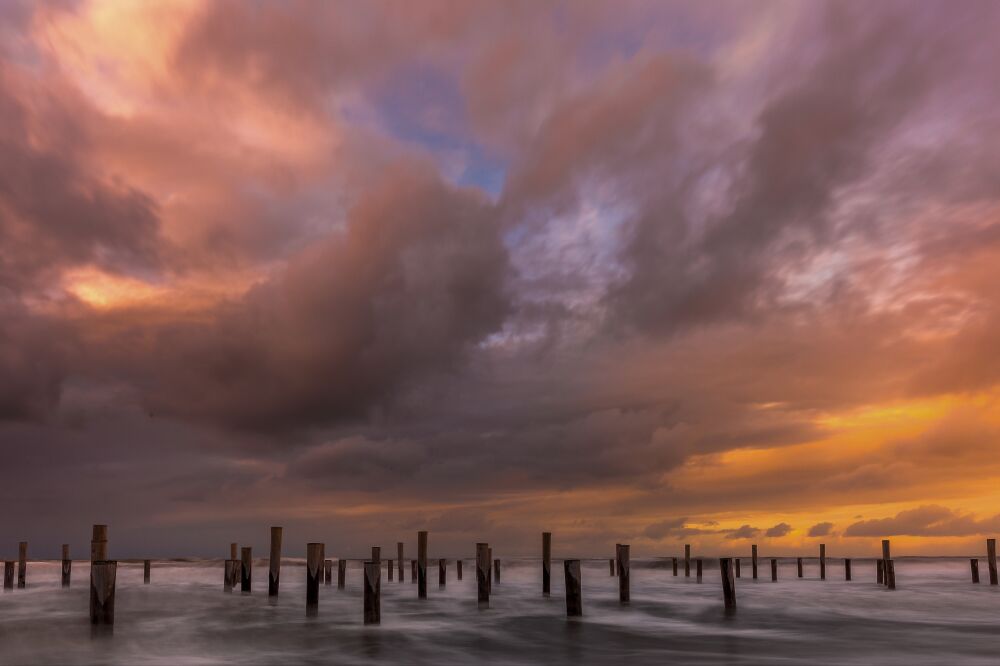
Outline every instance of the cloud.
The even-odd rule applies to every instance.
[[[808,537],[817,537],[829,535],[834,524],[830,522],[822,522],[814,525],[809,528],[808,533]]]
[[[738,528],[725,531],[725,539],[748,539],[756,536],[761,533],[761,529],[745,524]]]
[[[1000,515],[978,521],[973,514],[963,514],[939,505],[924,505],[916,508],[902,511],[893,517],[865,520],[850,524],[844,532],[844,536],[855,537],[922,536],[966,536],[992,533],[1000,529]]]
[[[765,536],[770,537],[782,537],[791,532],[793,528],[786,523],[782,522],[766,530]]]

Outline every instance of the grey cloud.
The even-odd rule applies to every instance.
[[[748,539],[756,536],[761,533],[761,529],[745,524],[736,529],[726,531],[725,538],[730,539]]]
[[[817,537],[829,535],[834,524],[830,522],[822,522],[814,525],[809,528],[808,533],[808,537]]]
[[[770,537],[782,537],[791,532],[793,528],[786,523],[782,522],[766,530],[765,536]]]
[[[959,513],[940,505],[925,505],[917,508],[902,511],[893,517],[865,520],[850,524],[843,535],[853,537],[883,537],[899,535],[912,536],[966,536],[990,533],[1000,530],[1000,515],[978,521],[973,515]]]

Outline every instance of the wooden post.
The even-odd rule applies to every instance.
[[[610,576],[613,577],[615,576],[615,562],[614,558],[609,558],[609,564]]]
[[[685,566],[685,577],[690,577],[690,560],[691,548],[690,544],[685,544],[684,548],[685,550],[684,562]]]
[[[151,562],[149,559],[145,559],[143,563],[143,579],[144,584],[149,584],[151,576]]]
[[[582,596],[581,565],[580,560],[576,559],[564,560],[567,617],[573,617],[582,616]]]
[[[542,589],[543,595],[548,596],[550,592],[551,560],[551,532],[542,532]]]
[[[492,585],[494,581],[494,575],[492,566],[489,567],[489,581],[490,591],[492,591]],[[491,566],[493,559],[492,554],[492,547],[488,547],[488,557],[489,555],[488,562]]]
[[[498,558],[494,560],[494,576],[495,582],[500,583],[500,559]]]
[[[324,574],[323,576],[325,585],[328,586],[332,585],[332,573],[333,559],[324,559],[323,564]]]
[[[321,543],[307,543],[306,589],[306,610],[308,616],[313,616],[318,612],[319,590],[323,549]]]
[[[849,582],[852,580],[851,574],[851,561],[849,557],[844,560],[845,568],[845,580]]]
[[[888,586],[889,582],[887,574],[888,569],[886,563],[891,559],[890,548],[890,540],[886,539],[882,539],[882,550],[883,568],[884,574],[883,578],[884,584]]]
[[[696,579],[698,583],[702,583],[703,568],[702,559],[698,558],[696,561]]]
[[[730,611],[735,610],[736,606],[736,597],[735,582],[732,558],[720,558],[720,566],[725,608]]]
[[[741,578],[741,558],[735,558],[735,578]]]
[[[678,576],[678,558],[673,556],[672,561],[672,574],[674,577]]]
[[[884,565],[885,561],[880,559],[876,561],[877,584],[881,585],[884,584]]]
[[[270,529],[270,551],[268,581],[268,596],[278,596],[279,591],[280,571],[282,543],[282,527],[273,525]]]
[[[228,559],[224,563],[224,591],[231,593],[238,576],[237,569],[239,562],[238,560]]]
[[[446,559],[440,558],[438,562],[439,567],[439,587],[444,587],[446,584]]]
[[[321,562],[325,561],[325,542],[320,544],[320,558]],[[321,566],[319,574],[320,582],[325,584],[326,580],[325,572],[325,568]]]
[[[752,577],[755,581],[758,577],[758,553],[757,546],[755,543],[752,547]]]
[[[108,530],[107,525],[93,525],[92,530],[91,555],[91,561],[108,561]]]
[[[820,544],[819,546],[820,576],[821,580],[826,580],[826,549],[825,544]]]
[[[620,604],[630,603],[630,546],[627,544],[619,544],[617,550],[616,562],[619,573],[619,590]]]
[[[344,589],[346,581],[346,569],[347,561],[343,558],[338,558],[338,589]]]
[[[971,568],[972,582],[977,585],[980,582],[979,577],[979,567],[977,558],[971,558],[970,562]]]
[[[381,565],[380,546],[372,546],[371,549],[372,556],[371,557],[371,561],[379,563],[379,575],[381,575]]]
[[[990,585],[998,585],[998,576],[996,552],[996,539],[992,538],[987,539],[987,558],[990,582]]]
[[[69,544],[62,544],[61,580],[62,587],[70,587],[71,577],[72,561],[70,558]]]
[[[92,625],[114,625],[115,592],[117,561],[98,560],[91,563],[90,587],[90,619]]]
[[[364,624],[380,624],[380,590],[381,568],[379,561],[366,561],[364,564]]]
[[[772,582],[777,582],[777,564],[778,563],[776,558],[771,558],[771,576]]]
[[[242,547],[241,552],[241,591],[248,594],[251,592],[252,572],[252,547]]]
[[[798,556],[797,561],[797,574],[798,578],[803,578],[803,558]]]
[[[418,582],[418,598],[427,598],[427,549],[428,531],[418,531],[418,562],[417,566]]]
[[[4,561],[4,579],[3,586],[5,590],[12,589],[14,588],[15,562],[10,560]]]
[[[476,566],[478,597],[478,601],[481,605],[489,603],[490,593],[490,568],[489,547],[487,543],[476,543]]]
[[[18,551],[18,559],[17,588],[26,588],[27,545],[27,542],[19,542]]]
[[[416,584],[418,576],[417,575],[417,564],[416,560],[411,560],[411,584]]]
[[[397,542],[397,552],[398,582],[404,582],[404,542]]]
[[[393,561],[390,557],[387,561],[388,580],[391,582],[394,580],[394,565]]]
[[[891,590],[896,589],[894,569],[894,561],[890,559],[885,561],[885,574],[886,586]]]
[[[457,580],[461,581],[463,576],[463,563],[462,559],[456,559],[456,566]]]

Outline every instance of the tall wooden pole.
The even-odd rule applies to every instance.
[[[107,525],[95,524],[92,528],[91,557],[91,561],[100,561],[108,559],[108,530]]]
[[[803,558],[798,556],[797,561],[797,574],[798,578],[803,578]]]
[[[279,590],[282,541],[282,527],[273,525],[270,529],[270,548],[268,582],[268,592],[269,596],[278,596]]]
[[[346,569],[347,561],[343,558],[338,558],[338,589],[344,589],[346,582]]]
[[[979,563],[977,558],[970,558],[972,582],[976,584],[980,583],[979,570]]]
[[[411,559],[411,584],[417,584],[418,575],[417,574],[417,562],[415,559]]]
[[[820,574],[821,581],[826,579],[826,548],[825,544],[819,544]]]
[[[237,568],[239,561],[234,559],[227,559],[224,563],[224,591],[231,593],[238,576],[237,572]]]
[[[758,552],[757,545],[753,543],[752,548],[752,577],[755,581],[758,577]]]
[[[325,556],[325,542],[320,543],[320,555],[321,561],[326,559]],[[325,584],[325,569],[321,567],[320,574],[320,582]]]
[[[675,578],[678,574],[678,558],[673,556],[672,561],[672,574]]]
[[[684,549],[685,552],[684,559],[685,577],[690,577],[691,548],[690,544],[685,544]]]
[[[149,559],[145,559],[143,563],[144,581],[143,579],[144,584],[149,584],[151,577],[151,562]]]
[[[614,577],[616,573],[615,566],[615,562],[614,558],[609,558],[609,565],[610,577]]]
[[[19,542],[18,551],[18,571],[17,576],[18,580],[17,585],[18,588],[26,588],[27,547],[28,545],[26,541],[21,542]]]
[[[495,582],[499,583],[500,581],[501,562],[499,558],[495,558],[494,561],[494,576]]]
[[[731,611],[736,609],[736,593],[733,562],[732,558],[720,558],[720,566],[725,609]]]
[[[251,593],[252,584],[252,547],[242,547],[241,552],[241,591],[248,594]]]
[[[404,582],[404,542],[397,542],[397,564],[398,582]]]
[[[15,568],[15,562],[11,560],[4,561],[4,571],[3,588],[6,590],[11,590],[14,588]]]
[[[387,561],[388,580],[391,582],[394,580],[394,565],[393,561],[390,557]]]
[[[844,561],[845,567],[845,580],[849,582],[852,578],[851,569],[851,559],[847,557]]]
[[[322,560],[323,550],[320,543],[307,543],[306,589],[306,611],[309,616],[315,615],[318,611],[320,574]]]
[[[115,595],[117,562],[104,560],[91,561],[90,590],[90,619],[92,625],[114,625]]]
[[[491,565],[489,568],[489,579],[490,593],[492,590],[492,585],[494,581],[494,576],[492,564],[493,559],[492,554],[492,547],[488,548],[489,561]]]
[[[777,559],[772,557],[771,561],[771,576],[772,582],[777,582]]]
[[[446,584],[446,559],[440,558],[438,561],[439,577],[439,587],[444,587]]]
[[[992,538],[987,539],[987,559],[990,581],[990,585],[998,585],[998,576],[996,550],[996,539]]]
[[[543,532],[542,537],[542,594],[548,596],[550,592],[551,566],[551,532]]]
[[[380,624],[380,590],[381,570],[380,563],[376,561],[366,561],[364,564],[364,624]]]
[[[69,587],[71,580],[72,561],[70,558],[69,544],[62,544],[61,581],[62,587]]]
[[[323,577],[325,585],[328,586],[332,585],[333,575],[332,576],[333,559],[324,559],[323,564],[324,573]]]
[[[418,582],[418,598],[427,598],[427,559],[428,531],[418,531],[418,562],[417,566]]]
[[[888,586],[889,582],[887,574],[888,570],[887,562],[891,559],[890,548],[890,539],[882,539],[882,550],[883,570],[884,574],[883,578],[884,584]]]
[[[876,561],[877,584],[881,585],[884,584],[884,570],[885,560],[880,559]]]
[[[582,616],[582,584],[580,560],[576,559],[564,560],[567,617],[573,617]]]
[[[703,570],[703,566],[702,559],[698,558],[696,561],[696,580],[698,583],[702,583]]]
[[[892,590],[896,589],[894,567],[894,561],[890,559],[885,561],[885,579],[887,588]]]
[[[627,544],[621,544],[617,546],[616,561],[619,574],[619,591],[620,603],[624,604],[630,602],[630,546]]]
[[[478,601],[480,605],[486,604],[488,605],[490,597],[490,586],[491,566],[489,554],[489,545],[486,543],[476,543],[476,571],[477,579]]]
[[[735,568],[735,578],[741,578],[741,558],[734,558]]]

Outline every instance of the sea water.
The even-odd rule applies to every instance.
[[[631,602],[619,604],[617,578],[610,576],[607,559],[583,562],[583,618],[566,618],[562,562],[553,561],[551,596],[541,594],[541,567],[539,559],[504,560],[487,609],[477,604],[474,561],[466,560],[463,581],[457,581],[454,562],[449,560],[447,584],[439,588],[437,560],[428,563],[428,599],[418,599],[407,561],[405,582],[387,581],[383,565],[380,625],[364,626],[361,562],[350,562],[345,590],[321,584],[318,615],[305,616],[305,569],[301,560],[283,560],[279,597],[268,598],[266,561],[255,562],[252,594],[223,592],[223,561],[153,562],[151,585],[142,584],[142,563],[119,562],[114,632],[94,632],[88,618],[88,562],[74,562],[72,587],[61,589],[58,562],[29,562],[27,589],[0,593],[0,664],[524,664],[907,664],[1000,664],[1000,589],[990,586],[985,565],[981,584],[972,585],[968,559],[896,559],[896,591],[876,585],[874,560],[853,560],[854,582],[845,582],[842,560],[828,560],[826,581],[820,581],[816,560],[807,560],[804,579],[797,579],[794,559],[781,560],[778,582],[770,582],[770,561],[761,559],[760,580],[750,579],[750,560],[744,557],[735,613],[724,612],[717,559],[706,560],[703,582],[681,574],[674,578],[667,560],[636,560],[631,565]]]

